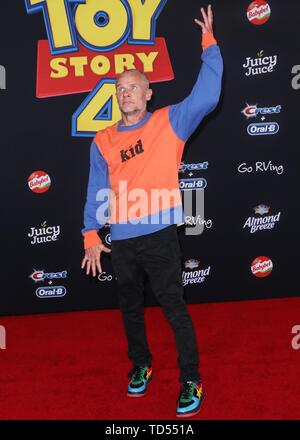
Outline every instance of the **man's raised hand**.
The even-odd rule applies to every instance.
[[[206,13],[204,9],[205,8],[200,8],[200,10],[202,14],[204,22],[200,21],[200,20],[195,18],[194,20],[196,24],[200,26],[202,29],[203,34],[209,32],[213,34],[213,17],[212,8],[210,4],[208,6],[207,15]]]

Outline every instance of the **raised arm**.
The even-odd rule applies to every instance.
[[[194,132],[204,117],[212,111],[217,106],[220,96],[223,71],[223,62],[219,47],[214,37],[212,29],[213,19],[211,5],[209,5],[207,16],[203,8],[200,8],[204,19],[204,23],[197,19],[194,20],[202,29],[202,44],[203,52],[201,57],[202,63],[198,77],[190,94],[184,100],[179,103],[169,107],[169,116],[172,127],[178,137],[184,141]]]

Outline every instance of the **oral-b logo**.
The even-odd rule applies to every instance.
[[[179,182],[179,186],[180,190],[184,191],[189,190],[202,190],[206,188],[207,184],[207,183],[206,179],[202,178],[189,178],[187,179],[180,179]]]
[[[249,135],[253,136],[264,135],[273,135],[279,132],[279,124],[275,122],[270,122],[268,123],[255,123],[251,124],[247,127],[247,131]]]
[[[63,286],[53,286],[51,287],[41,287],[36,290],[36,294],[38,298],[44,298],[61,297],[65,296],[67,291],[65,287]]]

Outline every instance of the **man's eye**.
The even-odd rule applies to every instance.
[[[137,85],[135,85],[131,88],[134,90],[136,90],[137,89]]]

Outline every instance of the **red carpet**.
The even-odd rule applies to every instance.
[[[0,405],[0,419],[126,419],[175,420],[175,405],[179,389],[175,347],[171,331],[159,308],[147,308],[146,313],[148,335],[154,358],[153,362],[154,376],[147,395],[139,399],[126,398],[127,374],[130,367],[126,353],[126,344],[119,311],[105,311],[36,315],[0,318],[0,325],[6,326],[7,338],[7,349],[0,351],[1,380]],[[222,303],[188,306],[196,328],[200,347],[202,371],[206,393],[206,399],[200,412],[194,419],[300,419],[300,391],[299,380],[300,350],[293,350],[291,344],[293,325],[300,325],[300,298]]]

